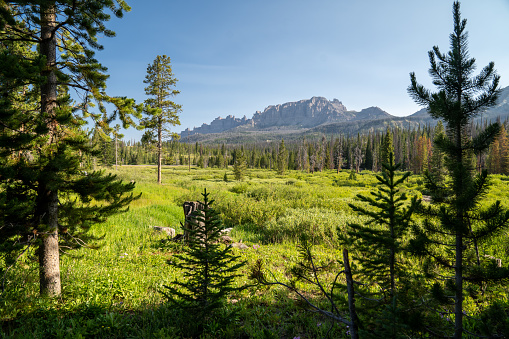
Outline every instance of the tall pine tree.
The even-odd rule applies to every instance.
[[[169,126],[180,125],[179,114],[181,110],[181,106],[169,99],[180,93],[178,90],[174,89],[177,81],[172,71],[170,58],[165,55],[159,56],[147,67],[147,74],[144,81],[147,86],[144,93],[150,97],[145,100],[146,106],[144,111],[145,116],[142,120],[141,125],[147,129],[145,136],[151,143],[155,143],[157,148],[157,157],[158,171],[157,180],[160,185],[162,181],[161,175],[162,155],[163,157],[162,145],[163,141],[168,138],[176,139],[180,136],[170,130]]]
[[[123,0],[59,1],[10,1],[0,3],[0,40],[1,44],[0,63],[0,158],[0,208],[1,212],[0,227],[1,250],[7,253],[7,260],[24,246],[36,246],[39,255],[40,291],[42,295],[57,296],[61,293],[59,258],[59,244],[67,241],[69,246],[79,237],[83,237],[92,224],[103,221],[105,217],[125,207],[132,199],[133,184],[124,184],[114,176],[98,172],[87,173],[80,167],[82,156],[93,153],[87,135],[82,128],[87,119],[95,122],[100,133],[109,134],[113,131],[108,122],[120,117],[125,128],[134,123],[130,115],[140,115],[132,99],[108,96],[105,92],[107,75],[106,70],[94,57],[94,50],[103,48],[97,41],[99,35],[114,36],[114,32],[106,28],[105,24],[110,18],[109,11],[119,18],[130,9]],[[83,103],[73,102],[68,93],[70,88],[82,93]],[[107,115],[104,103],[112,103],[115,107],[114,114]],[[95,102],[100,112],[93,113],[88,110]],[[28,93],[21,97],[14,97],[11,93]]]
[[[473,139],[469,138],[467,129],[473,118],[480,114],[483,110],[496,104],[499,93],[499,76],[496,74],[493,61],[476,76],[472,76],[475,66],[475,59],[469,57],[466,28],[466,20],[461,19],[459,2],[455,1],[453,7],[454,30],[450,37],[450,51],[444,55],[436,46],[428,53],[431,66],[429,72],[438,91],[433,93],[418,84],[414,73],[410,73],[411,83],[408,89],[409,93],[416,102],[426,107],[431,116],[436,119],[442,119],[446,125],[446,134],[435,138],[435,146],[447,156],[446,165],[451,177],[449,188],[443,203],[432,204],[425,212],[428,218],[422,229],[416,229],[417,235],[414,244],[419,253],[427,259],[432,258],[445,269],[454,272],[443,283],[443,279],[437,280],[434,289],[437,295],[444,295],[452,297],[454,301],[454,338],[461,339],[463,334],[463,304],[465,296],[465,283],[477,283],[508,278],[507,270],[494,268],[486,262],[485,253],[480,253],[479,244],[487,241],[507,227],[509,219],[509,214],[498,202],[486,208],[482,208],[482,201],[489,187],[486,170],[477,176],[472,166],[472,156],[487,149],[500,130],[499,124],[490,125]]]

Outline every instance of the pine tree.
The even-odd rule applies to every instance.
[[[372,196],[356,195],[359,200],[370,205],[370,208],[366,208],[361,205],[349,204],[352,209],[360,215],[368,217],[368,222],[348,224],[347,232],[343,241],[349,244],[358,256],[358,260],[362,261],[362,269],[358,272],[379,283],[390,292],[390,296],[395,296],[397,291],[396,284],[398,278],[403,274],[404,270],[402,263],[397,261],[397,256],[403,252],[403,239],[410,229],[412,215],[418,206],[417,198],[412,198],[409,206],[403,207],[408,199],[407,195],[398,188],[409,176],[410,172],[404,173],[400,178],[396,178],[396,173],[400,168],[402,164],[394,164],[394,153],[390,153],[388,163],[382,165],[384,169],[380,175],[375,176],[381,185],[377,192],[371,192]]]
[[[105,92],[107,75],[106,70],[94,57],[94,50],[103,48],[97,41],[98,35],[115,36],[104,24],[110,19],[109,10],[119,18],[130,9],[123,0],[62,1],[13,1],[0,3],[0,39],[1,43],[0,64],[0,121],[0,171],[1,183],[0,196],[2,248],[11,256],[15,247],[34,245],[38,247],[40,272],[40,291],[42,295],[60,296],[59,243],[81,237],[94,223],[104,221],[105,217],[126,206],[132,199],[133,184],[122,184],[116,177],[99,172],[87,173],[80,168],[80,159],[85,154],[97,154],[91,149],[87,134],[82,128],[88,118],[100,127],[101,133],[110,134],[112,130],[108,123],[116,116],[122,120],[123,128],[133,124],[132,115],[140,116],[132,99],[108,96]],[[81,104],[73,102],[68,93],[69,88],[82,92],[84,100]],[[32,56],[27,57],[14,47],[16,43],[21,43]],[[30,94],[20,101],[11,94],[26,91]],[[114,115],[108,115],[104,103],[115,105]],[[88,111],[92,101],[97,102],[99,113],[93,113]],[[20,152],[31,156],[14,158]],[[22,243],[29,235],[33,241]],[[28,106],[21,103],[26,99],[30,100]]]
[[[235,180],[239,180],[237,181],[243,180],[247,166],[244,153],[242,150],[236,150],[234,153],[235,160],[234,161],[233,169]]]
[[[421,135],[418,140],[417,142],[416,149],[416,156],[414,160],[415,164],[415,172],[416,174],[420,174],[424,172],[427,168],[428,166],[428,140],[426,136],[425,135]]]
[[[372,142],[371,133],[369,133],[367,140],[365,151],[365,155],[364,166],[365,169],[370,170],[373,168],[373,161]]]
[[[164,286],[167,290],[164,294],[168,300],[185,309],[191,311],[193,316],[192,321],[196,323],[200,329],[213,312],[222,306],[230,293],[240,290],[243,287],[233,287],[233,280],[240,275],[235,272],[245,264],[245,262],[239,262],[239,256],[233,255],[231,245],[224,245],[220,241],[224,227],[219,217],[219,213],[211,207],[214,201],[209,199],[209,193],[204,189],[202,204],[203,208],[192,213],[189,223],[191,227],[185,229],[189,234],[189,240],[183,254],[174,254],[172,266],[183,271],[184,280],[180,281],[176,280],[169,286]]]
[[[360,170],[360,167],[362,163],[363,159],[362,149],[360,144],[357,144],[354,149],[354,158],[355,170],[357,174]]]
[[[288,168],[288,152],[285,146],[284,141],[282,138],[280,145],[279,144],[279,149],[277,157],[277,164],[276,168],[278,174],[283,175],[286,171]]]
[[[432,144],[432,155],[430,161],[430,167],[429,171],[425,172],[425,175],[429,184],[434,186],[430,193],[435,201],[441,201],[445,198],[442,195],[443,191],[445,188],[445,181],[447,173],[447,170],[445,166],[446,156],[443,151],[438,148],[436,144]],[[434,141],[445,137],[445,130],[443,125],[440,120],[434,130]]]
[[[498,135],[493,142],[489,150],[488,162],[488,168],[490,172],[496,174],[509,174],[509,143],[506,130],[504,125],[501,125],[501,129]]]
[[[454,312],[455,318],[454,337],[458,339],[463,336],[463,307],[465,283],[471,282],[496,281],[502,278],[507,278],[507,270],[494,268],[487,264],[485,257],[480,255],[478,244],[486,241],[508,226],[509,212],[502,208],[499,201],[485,209],[481,205],[489,186],[486,170],[476,176],[472,164],[473,153],[479,153],[487,149],[500,130],[499,124],[492,124],[471,140],[467,129],[472,119],[485,109],[494,105],[499,95],[499,76],[495,73],[493,61],[481,71],[479,75],[472,77],[476,61],[468,56],[467,32],[465,31],[466,21],[461,19],[459,2],[455,1],[453,7],[454,30],[450,37],[451,51],[443,55],[437,46],[428,54],[431,66],[429,72],[433,79],[433,84],[438,87],[438,92],[433,93],[418,84],[414,73],[410,74],[411,84],[407,90],[416,102],[426,107],[431,116],[436,119],[443,119],[446,125],[446,135],[435,139],[435,145],[447,155],[447,168],[451,176],[448,195],[443,204],[431,205],[425,212],[428,218],[422,229],[416,229],[417,236],[413,243],[418,253],[428,260],[432,258],[445,269],[455,273],[447,279],[444,285],[438,280],[434,287],[435,295],[445,296],[449,292],[454,300]],[[439,250],[445,246],[444,252]]]
[[[385,136],[383,138],[381,147],[380,148],[380,162],[383,166],[384,163],[387,164],[389,163],[389,158],[391,153],[394,153],[393,140],[393,136],[388,126]]]
[[[382,297],[380,306],[389,306],[389,319],[384,319],[381,323],[389,323],[375,330],[376,334],[386,338],[394,338],[403,326],[398,314],[400,296],[398,292],[408,274],[409,268],[402,257],[406,249],[404,240],[410,229],[413,215],[420,202],[414,197],[407,203],[408,198],[405,193],[400,191],[399,187],[409,176],[411,172],[406,172],[400,177],[396,178],[396,173],[402,165],[394,163],[394,155],[392,151],[389,155],[389,162],[383,164],[382,174],[375,176],[380,184],[377,192],[371,192],[371,196],[357,195],[359,200],[369,205],[369,207],[357,204],[348,204],[351,208],[361,216],[367,217],[367,221],[362,223],[351,223],[347,225],[347,233],[340,237],[341,241],[349,246],[354,258],[362,264],[356,273],[360,275],[365,279],[380,286],[383,291],[389,291],[388,298]]]
[[[169,126],[180,125],[179,114],[182,107],[169,99],[180,93],[178,90],[174,89],[177,81],[172,71],[170,57],[163,55],[158,55],[151,64],[147,68],[147,74],[145,78],[144,83],[148,85],[145,89],[145,94],[149,96],[149,99],[145,100],[146,106],[144,112],[146,116],[142,121],[141,125],[148,129],[146,134],[149,138],[151,142],[157,144],[158,183],[161,184],[162,180],[161,175],[162,147],[162,143],[166,138],[178,139],[178,134],[171,132]],[[156,133],[156,139],[153,137]]]

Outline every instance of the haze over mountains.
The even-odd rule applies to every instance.
[[[275,137],[286,135],[286,137],[296,137],[304,134],[329,133],[363,133],[371,130],[384,129],[388,126],[411,127],[428,124],[432,125],[436,123],[424,109],[405,117],[396,117],[378,107],[369,107],[358,112],[349,110],[337,98],[330,101],[322,97],[312,97],[311,99],[268,106],[263,112],[257,111],[250,120],[246,116],[239,118],[230,115],[225,118],[218,117],[209,124],[204,123],[199,127],[182,131],[180,135],[190,141],[221,139],[231,141],[243,139],[258,139],[268,135]],[[482,118],[493,121],[499,117],[503,120],[509,117],[509,87],[505,87],[502,91],[497,105],[482,114]]]

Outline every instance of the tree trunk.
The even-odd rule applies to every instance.
[[[192,229],[193,225],[188,222],[191,218],[191,214],[196,211],[199,210],[203,210],[203,206],[200,202],[194,201],[186,201],[188,202],[184,202],[183,207],[185,216],[184,233],[184,241],[187,242],[189,241],[189,235],[190,237],[189,231],[185,230],[188,229]]]
[[[355,303],[355,299],[354,284],[352,275],[349,261],[348,250],[344,248],[343,252],[343,256],[345,269],[345,274],[347,286],[348,302],[350,316],[351,322],[350,335],[352,339],[359,339],[358,331],[359,325],[359,320],[356,311]]]
[[[58,189],[50,188],[46,180],[40,180],[39,184],[37,200],[37,208],[35,216],[36,220],[43,229],[41,236],[42,240],[39,250],[40,280],[40,292],[42,295],[55,296],[59,296],[61,292],[59,261],[58,230]],[[41,75],[47,79],[41,87],[41,111],[42,115],[45,119],[49,129],[50,145],[58,138],[57,123],[55,116],[55,111],[57,99],[57,81],[54,69],[56,65],[56,35],[54,31],[56,26],[56,7],[55,3],[50,1],[45,5],[41,5],[41,39],[40,48],[41,54],[46,57],[46,65]],[[54,173],[41,173],[41,178],[48,177],[52,177]],[[48,171],[54,171],[50,169]]]
[[[455,329],[454,338],[461,339],[463,332],[462,322],[463,318],[463,278],[462,274],[463,264],[463,228],[464,224],[463,211],[457,211],[456,219],[457,227],[456,225],[455,248],[455,293]],[[459,125],[456,129],[455,141],[456,147],[456,162],[459,166],[463,166],[462,139],[461,127]],[[462,182],[455,189],[456,198],[463,197],[465,188]],[[458,102],[461,102],[461,97],[459,94],[458,98]]]
[[[59,262],[58,227],[58,194],[54,191],[48,191],[43,187],[39,189],[38,204],[40,223],[44,225],[44,229],[41,235],[41,243],[39,249],[40,286],[40,294],[52,297],[60,296],[61,292],[61,284]]]
[[[454,337],[457,339],[461,339],[463,330],[462,324],[463,314],[462,304],[463,302],[463,285],[462,268],[463,241],[463,237],[459,230],[456,236],[456,252],[455,275],[455,289],[456,287],[455,296],[455,332]]]
[[[162,117],[159,117],[158,126],[158,141],[157,145],[158,151],[158,184],[161,184],[162,182],[161,165],[162,167],[162,121]]]
[[[117,131],[115,134],[115,169],[117,172],[118,160],[118,145],[117,141],[118,137],[117,136]]]

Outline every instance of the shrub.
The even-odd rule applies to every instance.
[[[309,209],[288,209],[282,216],[275,220],[271,220],[266,223],[264,228],[265,238],[267,242],[281,242],[288,241],[297,242],[300,238],[302,234],[306,235],[309,241],[313,244],[326,244],[332,246],[336,246],[338,237],[337,231],[338,227],[343,230],[347,222],[352,222],[354,218],[350,215],[336,212],[327,209],[315,208]]]

